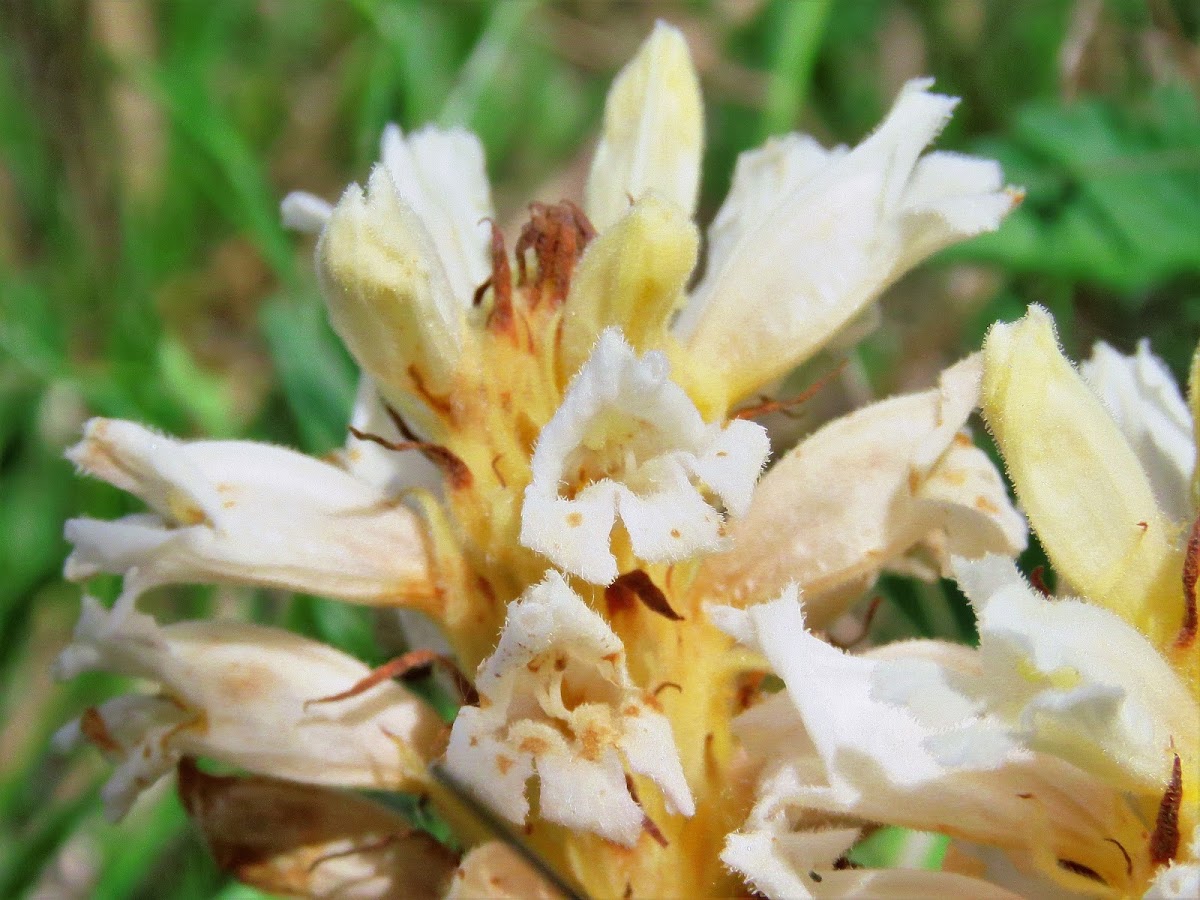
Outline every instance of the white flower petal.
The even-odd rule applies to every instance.
[[[635,557],[651,563],[679,560],[719,546],[722,515],[701,492],[707,487],[733,513],[744,510],[770,447],[764,429],[750,422],[735,422],[724,426],[706,425],[686,393],[669,379],[667,358],[655,351],[638,358],[616,329],[606,329],[588,361],[570,384],[560,408],[541,431],[531,463],[532,480],[525,493],[520,541],[568,571],[595,583],[609,583],[619,575],[617,560],[611,553],[609,535],[617,516],[630,536]]]
[[[886,699],[890,671],[904,654],[897,648],[882,660],[849,656],[808,633],[793,591],[775,601],[725,615],[742,619],[731,631],[753,635],[748,647],[764,654],[787,687],[787,695],[812,744],[789,749],[780,741],[768,741],[758,746],[784,749],[781,757],[763,760],[767,773],[747,829],[790,820],[801,812],[814,810],[926,831],[942,831],[1016,852],[1037,852],[1053,872],[1068,877],[1054,862],[1062,858],[1091,868],[1113,886],[1128,883],[1127,865],[1108,838],[1133,846],[1144,841],[1144,823],[1119,791],[1058,758],[1015,747],[986,766],[974,747],[967,747],[970,764],[961,769],[943,759],[934,739],[942,733]],[[921,659],[937,658],[923,644],[914,644],[909,652]]]
[[[884,288],[931,251],[996,226],[1013,201],[994,186],[995,167],[947,155],[934,155],[918,164],[919,153],[939,133],[957,100],[928,92],[929,80],[909,82],[880,128],[852,151],[822,151],[806,139],[795,137],[771,144],[740,162],[734,190],[716,220],[711,238],[714,250],[704,276],[677,322],[677,332],[699,368],[714,368],[724,380],[728,404],[748,394],[807,359],[864,309]]]
[[[1096,342],[1091,359],[1080,364],[1081,373],[1112,415],[1146,473],[1160,508],[1175,522],[1190,522],[1194,515],[1190,501],[1190,486],[1196,462],[1196,449],[1190,412],[1169,370],[1162,361],[1151,353],[1148,340],[1142,339],[1135,355],[1125,356],[1104,342]]]
[[[771,898],[807,898],[823,896],[824,871],[831,870],[833,862],[847,851],[858,840],[860,829],[842,829],[792,833],[761,829],[745,833],[735,833],[728,836],[721,860],[742,875],[757,892]],[[818,869],[822,870],[815,880],[811,875]]]
[[[945,371],[938,389],[881,401],[826,425],[777,462],[761,481],[748,512],[730,527],[731,551],[706,558],[697,577],[696,590],[715,601],[739,604],[774,596],[793,581],[806,593],[806,613],[817,628],[829,623],[881,568],[936,533],[960,553],[1017,552],[1025,546],[1025,525],[1008,500],[996,467],[959,432],[978,397],[978,358],[972,357]]]
[[[310,234],[319,234],[332,214],[333,206],[325,200],[310,193],[301,191],[292,191],[282,200],[280,209],[283,226],[288,229]]]
[[[516,822],[524,822],[529,812],[524,783],[535,771],[540,782],[540,816],[571,828],[593,832],[629,847],[641,834],[644,815],[626,787],[626,770],[646,776],[662,790],[669,809],[691,816],[695,808],[666,719],[646,702],[627,672],[622,644],[603,619],[573,593],[560,574],[553,572],[508,607],[508,616],[495,653],[481,664],[476,680],[481,705],[462,709],[454,724],[446,757],[447,770],[474,790],[496,812]]]
[[[66,537],[76,546],[66,564],[67,577],[79,579],[101,572],[123,573],[137,569],[126,591],[164,584],[216,581],[265,585],[371,603],[421,603],[434,595],[421,526],[415,514],[390,497],[337,467],[276,446],[238,441],[177,441],[130,422],[94,419],[86,426],[84,439],[67,453],[80,469],[135,494],[158,513],[105,522],[81,518],[67,522]]]
[[[160,626],[150,617],[135,611],[128,597],[107,611],[87,596],[71,644],[63,652],[56,667],[60,677],[72,677],[84,670],[104,670],[156,682],[163,695],[117,697],[87,714],[79,727],[65,731],[61,740],[83,734],[120,762],[104,792],[108,811],[115,818],[121,816],[135,797],[185,755],[209,756],[251,771],[306,782],[403,790],[418,783],[425,763],[440,753],[443,729],[434,711],[395,683],[387,681],[341,701],[313,705],[312,701],[344,692],[370,674],[368,667],[330,647],[283,630],[236,622],[200,621]]]
[[[955,573],[978,612],[983,673],[977,691],[993,710],[1005,717],[1016,735],[1034,749],[1050,752],[1127,789],[1160,795],[1170,775],[1171,748],[1193,760],[1200,740],[1200,710],[1190,692],[1152,644],[1119,616],[1104,608],[1072,599],[1047,599],[1030,587],[1011,561],[990,557],[978,562],[955,559]]]
[[[442,129],[429,125],[405,138],[398,126],[393,124],[385,129],[381,142],[381,161],[390,176],[399,198],[411,207],[428,231],[449,281],[453,295],[464,308],[470,304],[474,290],[491,275],[488,251],[489,230],[484,220],[493,216],[483,148],[475,134],[460,128]]]
[[[594,158],[586,190],[586,211],[597,230],[604,231],[624,214],[629,205],[651,191],[681,207],[689,216],[694,212],[698,192],[703,134],[703,110],[698,81],[683,34],[660,20],[633,60],[618,74],[607,97],[603,133]]]

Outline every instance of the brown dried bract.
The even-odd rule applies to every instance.
[[[808,401],[827,385],[832,379],[836,377],[847,364],[847,360],[843,359],[831,370],[795,397],[784,400],[769,401],[765,400],[755,405],[732,412],[732,419],[754,419],[775,412],[787,413],[792,407],[802,404]]]
[[[673,621],[681,621],[684,617],[672,609],[663,591],[655,585],[647,573],[640,569],[635,569],[620,576],[611,584],[605,588],[605,597],[610,613],[630,608],[635,598],[652,611]]]
[[[1189,647],[1196,640],[1198,625],[1197,596],[1197,582],[1200,575],[1200,517],[1197,517],[1192,526],[1186,548],[1183,573],[1184,617],[1174,645],[1181,650]]]
[[[192,759],[186,757],[178,766],[178,790],[185,809],[202,832],[219,867],[244,882],[265,891],[293,896],[325,897],[346,896],[369,881],[376,889],[373,895],[435,898],[443,896],[458,861],[457,856],[386,808],[353,794],[261,776],[235,777],[210,775],[200,770]]]
[[[585,247],[596,235],[595,229],[580,208],[568,199],[552,205],[538,202],[530,204],[530,221],[523,227],[515,247],[515,252],[518,270],[518,286],[527,287],[527,303],[532,310],[544,300],[553,308],[563,303],[567,297],[574,268]],[[532,248],[537,261],[536,280],[530,285],[525,253]]]
[[[487,329],[497,333],[505,333],[515,337],[516,331],[514,317],[512,272],[502,232],[494,221],[488,220],[491,227],[491,252],[492,276],[477,289],[474,300],[475,305],[479,304],[486,289],[491,287],[493,295],[493,305],[487,320]]]
[[[451,489],[462,489],[469,488],[473,482],[472,474],[464,462],[450,450],[440,445],[417,440],[391,441],[377,435],[363,431],[353,426],[349,426],[350,433],[358,439],[372,442],[394,451],[419,450],[441,471]]]
[[[1182,798],[1182,769],[1180,756],[1175,753],[1173,763],[1171,779],[1162,799],[1156,819],[1155,827],[1150,840],[1150,858],[1156,866],[1164,864],[1174,859],[1177,854],[1180,842],[1179,821],[1179,814]]]
[[[385,681],[398,678],[405,679],[419,678],[429,674],[434,665],[442,667],[452,678],[463,702],[471,704],[478,702],[478,696],[473,685],[469,682],[450,658],[425,648],[412,650],[375,668],[366,676],[346,690],[336,694],[306,701],[305,708],[312,704],[336,702],[357,696]]]

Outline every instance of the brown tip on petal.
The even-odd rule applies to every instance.
[[[672,609],[663,591],[657,587],[647,573],[639,568],[620,575],[612,584],[605,588],[606,603],[610,613],[631,608],[633,598],[640,600],[646,607],[672,621],[681,621],[684,617]]]
[[[1102,885],[1108,884],[1096,871],[1081,863],[1066,859],[1058,859],[1057,863],[1060,869],[1079,875]]]
[[[1179,754],[1174,754],[1171,779],[1162,799],[1156,819],[1155,827],[1150,840],[1150,854],[1152,862],[1157,866],[1162,865],[1174,859],[1177,854],[1180,842],[1179,821],[1179,811],[1182,799],[1182,768]]]
[[[1195,641],[1198,627],[1197,594],[1197,582],[1200,575],[1200,517],[1197,517],[1192,526],[1186,548],[1183,572],[1184,613],[1182,623],[1175,642],[1176,648],[1185,649]]]

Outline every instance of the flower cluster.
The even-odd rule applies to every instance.
[[[335,204],[301,193],[284,199],[285,223],[317,235],[316,263],[331,322],[363,370],[345,448],[319,461],[280,447],[243,442],[178,441],[129,422],[93,420],[69,456],[81,470],[138,496],[151,510],[115,521],[71,520],[67,578],[119,573],[124,589],[111,610],[89,596],[60,673],[104,669],[142,679],[149,687],[88,710],[58,738],[90,740],[117,764],[104,796],[114,817],[164,774],[177,770],[182,800],[221,864],[259,888],[308,896],[554,897],[557,883],[586,896],[728,896],[751,888],[777,898],[849,893],[1004,895],[1022,880],[1090,892],[1189,891],[1196,877],[1196,528],[1179,538],[1195,515],[1193,416],[1147,349],[1132,362],[1104,347],[1087,370],[1101,401],[1058,353],[1043,313],[992,333],[984,352],[955,363],[927,390],[882,400],[824,424],[767,466],[773,444],[751,401],[853,326],[889,285],[936,250],[996,227],[1018,199],[993,162],[927,150],[956,105],[923,79],[906,84],[880,128],[853,149],[790,134],[743,155],[702,252],[695,214],[704,124],[698,81],[680,32],[660,23],[612,87],[584,202],[535,203],[511,250],[495,223],[480,143],[461,129],[387,130],[365,188],[352,184]],[[160,624],[138,607],[147,590],[196,581],[265,586],[398,610],[433,643],[379,669],[282,630],[228,620]],[[957,577],[980,617],[979,649],[920,641],[849,655],[820,637],[887,568]],[[845,856],[866,829],[885,822],[953,836],[945,871],[855,870]],[[1027,525],[966,423],[981,403],[1031,521],[1076,600],[1052,600],[1031,589],[1011,561],[1026,545]],[[390,676],[435,660],[457,676],[464,702],[448,730],[422,699]],[[417,793],[453,827],[456,845],[444,847],[388,809],[338,787]],[[206,774],[196,756],[242,772]],[[763,689],[772,672],[787,690]]]

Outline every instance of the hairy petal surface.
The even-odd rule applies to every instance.
[[[689,817],[695,809],[668,722],[629,677],[622,644],[603,619],[584,603],[554,571],[509,606],[508,616],[495,653],[481,664],[476,680],[481,705],[461,709],[453,727],[446,759],[449,772],[473,788],[487,805],[513,822],[524,823],[530,810],[524,787],[535,771],[539,779],[539,812],[542,818],[579,830],[592,832],[631,847],[642,832],[644,814],[626,785],[626,772],[646,776],[661,789],[669,810]]]
[[[1176,638],[1183,616],[1181,576],[1183,557],[1179,528],[1159,508],[1151,482],[1112,416],[1061,352],[1049,313],[1034,305],[1018,323],[993,325],[985,342],[982,411],[1002,453],[1018,498],[1058,574],[1082,597],[1116,612],[1162,647]]]
[[[385,127],[381,141],[381,164],[390,177],[399,198],[410,207],[427,230],[455,299],[464,308],[470,305],[475,289],[491,274],[488,250],[489,232],[485,219],[494,216],[483,148],[477,136],[462,128],[444,129],[428,125],[405,137],[397,124]]]
[[[590,582],[607,585],[619,575],[618,562],[610,547],[610,535],[618,517],[628,534],[635,558],[651,563],[681,560],[720,547],[723,515],[716,507],[713,496],[734,516],[744,514],[770,447],[764,428],[747,420],[707,425],[685,392],[669,378],[667,358],[654,350],[638,358],[616,329],[605,330],[588,361],[568,387],[561,406],[540,433],[531,463],[532,475],[522,506],[521,543],[547,556],[555,565]]]
[[[347,188],[322,232],[316,251],[318,271],[332,325],[361,366],[374,380],[385,398],[404,414],[422,422],[454,387],[454,376],[472,357],[463,353],[468,339],[465,316],[466,303],[456,294],[431,233],[410,204],[403,199],[386,163],[374,167],[365,192],[356,183]]]
[[[881,401],[826,425],[781,459],[763,477],[746,516],[731,525],[731,551],[704,559],[695,588],[715,601],[740,604],[774,596],[793,580],[806,591],[806,616],[818,627],[828,623],[883,568],[935,533],[943,536],[943,550],[973,556],[991,551],[1015,554],[1025,547],[1026,531],[1022,517],[1012,508],[997,469],[961,430],[978,398],[979,361],[974,356],[945,371],[938,389]]]
[[[83,440],[66,454],[82,471],[138,496],[152,511],[109,521],[81,518],[68,521],[65,536],[75,546],[64,567],[67,578],[81,580],[101,572],[126,575],[125,592],[134,595],[157,585],[216,581],[269,586],[373,604],[419,604],[434,593],[420,520],[393,496],[370,486],[338,467],[280,447],[243,441],[180,441],[159,434],[135,423],[95,418],[86,425]]]

